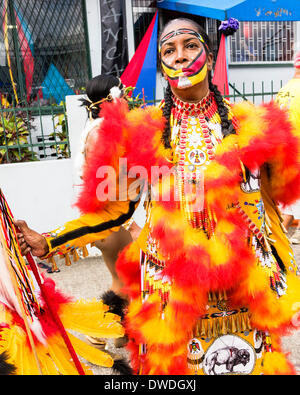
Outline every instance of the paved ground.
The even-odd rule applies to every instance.
[[[60,260],[58,262],[58,266],[61,271],[58,273],[49,274],[55,281],[60,289],[65,291],[66,294],[72,295],[76,298],[89,298],[98,297],[110,287],[110,275],[100,255],[95,257],[89,257],[78,261],[69,266],[65,266],[64,261]],[[298,375],[300,375],[300,329],[291,336],[284,338],[283,343],[284,349],[290,353],[290,360],[296,367]],[[108,345],[109,351],[125,357],[127,356],[125,349],[116,349],[114,346],[113,341],[109,341]],[[95,375],[107,375],[114,374],[111,369],[104,368],[92,367]],[[300,245],[294,247],[296,260],[300,265]]]

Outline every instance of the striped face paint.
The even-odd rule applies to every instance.
[[[171,86],[182,89],[193,86],[203,81],[207,73],[206,57],[206,53],[204,49],[202,49],[199,55],[187,67],[179,69],[175,69],[167,65],[162,61],[162,67],[166,74],[169,82]]]
[[[200,52],[192,62],[186,67],[180,69],[176,69],[167,64],[161,59],[162,68],[166,74],[170,85],[176,88],[182,89],[190,87],[195,85],[203,81],[207,73],[207,69],[206,60],[207,60],[206,53],[203,47]],[[178,35],[183,34],[189,34],[197,37],[202,44],[207,47],[201,35],[197,32],[191,29],[179,29],[169,33],[162,38],[160,42],[160,51],[163,44],[170,39]]]

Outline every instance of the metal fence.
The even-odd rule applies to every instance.
[[[6,95],[16,104],[24,103],[28,105],[35,102],[39,99],[41,105],[48,105],[53,103],[60,104],[66,95],[80,93],[91,75],[90,70],[90,62],[87,41],[86,13],[84,0],[1,0],[0,5],[0,92]]]
[[[90,59],[86,18],[85,0],[1,0],[0,5],[0,163],[11,163],[40,160],[66,158],[70,156],[70,150],[65,105],[65,96],[84,93],[86,83],[91,77]]]
[[[283,86],[282,80],[275,85],[272,79],[269,84],[266,85],[264,81],[259,84],[254,82],[246,84],[245,82],[238,86],[235,84],[229,83],[230,94],[226,97],[233,103],[240,102],[238,101],[245,100],[249,101],[254,104],[258,104],[271,101],[271,100],[275,99],[279,89]]]
[[[60,159],[70,157],[70,149],[66,110],[64,104],[58,105],[50,105],[46,106],[39,102],[37,102],[35,107],[29,106],[11,106],[2,97],[2,103],[0,106],[0,163],[11,163],[40,160]],[[230,93],[228,97],[232,103],[247,100],[256,104],[274,99],[279,89],[282,85],[282,81],[275,87],[271,80],[266,89],[266,85],[263,81],[259,86],[257,83],[248,84],[244,83],[238,87],[234,84],[230,84]],[[158,104],[158,100],[147,103],[152,104]]]
[[[292,62],[296,45],[297,35],[296,26],[297,28],[297,23],[292,21],[266,21],[264,22],[240,22],[240,29],[229,39],[230,47],[230,62],[238,64],[248,62]]]
[[[22,107],[12,106],[2,98],[2,102],[0,106],[0,163],[14,163],[43,160],[68,158],[70,155],[70,148],[65,105],[63,104],[59,106],[55,105],[45,106],[38,102],[35,107],[21,106]]]

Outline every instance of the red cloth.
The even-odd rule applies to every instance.
[[[299,50],[295,56],[294,63],[294,67],[296,68],[300,68],[300,52]]]
[[[218,53],[213,77],[213,82],[218,88],[222,95],[229,95],[228,78],[227,67],[226,46],[226,39],[225,35],[222,34]]]
[[[135,53],[130,62],[127,66],[122,75],[121,78],[122,83],[126,86],[131,86],[135,87],[142,69],[148,48],[152,35],[156,19],[157,13],[156,13],[152,20],[152,21],[145,35],[139,45]]]

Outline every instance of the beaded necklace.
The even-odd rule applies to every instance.
[[[177,179],[176,186],[177,187],[176,194],[180,203],[181,208],[184,212],[190,225],[194,228],[202,229],[209,238],[214,231],[215,221],[212,214],[206,206],[204,200],[204,191],[203,174],[209,162],[215,158],[214,153],[214,147],[222,141],[221,122],[217,109],[218,110],[212,91],[207,94],[199,103],[191,103],[183,102],[177,98],[173,98],[174,104],[171,116],[171,126],[172,130],[171,143],[174,149],[176,159],[176,175]]]

